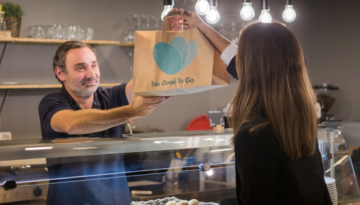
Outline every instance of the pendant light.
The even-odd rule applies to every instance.
[[[206,15],[210,10],[210,6],[207,0],[197,0],[197,3],[195,5],[195,10],[197,14],[202,15]]]
[[[218,3],[217,0],[210,0],[210,10],[206,15],[206,21],[210,24],[216,24],[220,19],[220,15],[218,11],[217,10]]]
[[[161,15],[161,20],[163,20],[163,19],[168,13],[168,12],[172,10],[174,6],[174,0],[163,0],[163,3],[164,9]]]
[[[269,2],[269,0],[261,0],[261,13],[259,17],[259,21],[263,23],[271,23],[272,21],[272,17],[270,13]]]
[[[252,20],[254,18],[255,14],[255,12],[252,6],[251,0],[243,0],[243,6],[241,10],[240,11],[240,16],[243,20],[248,21]]]
[[[296,17],[296,13],[293,7],[293,5],[292,0],[286,0],[285,10],[283,12],[282,17],[285,22],[292,22],[294,21]]]

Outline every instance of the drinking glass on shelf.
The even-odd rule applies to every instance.
[[[84,28],[85,34],[85,40],[92,40],[94,35],[94,29],[92,27],[88,26]]]
[[[133,44],[135,39],[135,30],[130,28],[130,29],[125,30],[123,34],[125,43],[129,44]]]
[[[83,27],[81,26],[77,26],[79,25],[75,26],[76,28],[76,39],[79,40],[84,40],[85,38],[85,32]]]
[[[52,38],[55,39],[66,39],[67,37],[67,29],[65,25],[61,24],[54,24],[53,28],[54,30]]]
[[[74,25],[69,25],[67,29],[67,39],[72,40],[78,39],[77,38],[77,27]]]
[[[54,26],[52,25],[47,25],[49,26],[44,26],[45,30],[44,28],[45,32],[45,38],[49,39],[53,38],[54,32]]]
[[[139,18],[139,16],[137,15],[128,15],[124,17],[125,21],[123,25],[122,26],[122,31],[121,38],[120,42],[122,43],[124,42],[128,44],[134,43],[135,35],[135,30],[137,23],[138,25],[137,21]]]
[[[141,26],[141,30],[146,30],[144,31],[148,30],[152,30],[151,25],[152,27],[151,23],[151,19],[150,17],[145,15],[141,15],[141,19],[142,23],[140,24]]]
[[[45,32],[42,26],[38,25],[33,25],[35,26],[32,26],[30,30],[29,35],[32,38],[45,38]]]
[[[151,16],[151,18],[153,22],[152,30],[162,30],[162,22],[160,17],[156,16]]]
[[[141,15],[137,14],[134,14],[132,20],[134,23],[133,23],[135,31],[136,30],[141,30],[142,26],[142,22],[141,18],[142,19]]]

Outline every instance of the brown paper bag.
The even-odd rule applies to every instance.
[[[220,54],[197,28],[181,31],[136,31],[134,53],[133,92],[138,95],[143,96],[169,96],[199,92],[209,90],[226,86],[230,84],[229,78],[226,69],[226,64],[220,58]]]

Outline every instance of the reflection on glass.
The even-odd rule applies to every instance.
[[[26,151],[32,151],[45,150],[49,150],[54,148],[52,147],[28,147],[30,148],[25,148]]]

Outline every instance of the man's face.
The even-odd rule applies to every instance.
[[[65,61],[66,67],[66,73],[61,73],[59,78],[63,81],[64,85],[68,88],[68,91],[73,93],[76,96],[80,98],[87,98],[91,96],[97,89],[99,85],[100,77],[100,73],[98,65],[97,59],[93,51],[87,47],[79,48],[69,50],[66,55]]]

